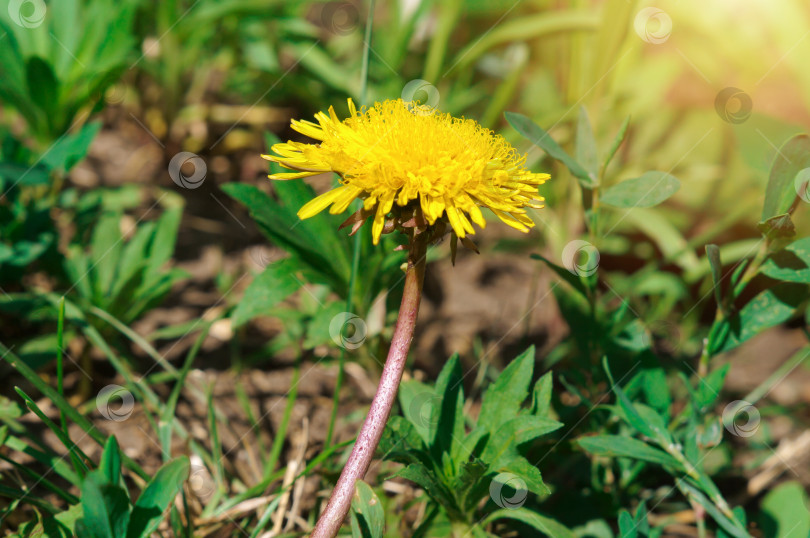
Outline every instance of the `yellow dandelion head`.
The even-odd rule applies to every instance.
[[[474,232],[471,221],[484,229],[486,223],[479,207],[488,207],[504,222],[521,231],[526,231],[535,224],[526,214],[526,207],[540,208],[544,199],[537,194],[537,187],[549,178],[548,174],[533,173],[524,168],[525,159],[502,137],[468,119],[459,118],[400,100],[387,100],[359,112],[349,98],[350,116],[341,122],[333,108],[315,115],[317,122],[293,120],[293,129],[320,142],[311,144],[290,141],[272,146],[274,154],[262,156],[296,172],[271,175],[271,179],[293,179],[331,171],[341,176],[341,185],[313,199],[298,211],[299,218],[309,218],[329,207],[330,213],[337,214],[346,210],[354,199],[361,198],[366,212],[374,214],[372,229],[374,244],[378,242],[388,216],[396,206],[420,208],[425,220],[431,225],[445,218],[460,239]]]

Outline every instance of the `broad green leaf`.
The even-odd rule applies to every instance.
[[[163,465],[157,472],[138,497],[131,515],[129,527],[125,538],[146,538],[157,529],[163,518],[163,514],[180,490],[184,481],[188,478],[190,465],[187,457],[183,456],[175,459]]]
[[[669,467],[678,470],[682,470],[681,464],[674,458],[665,452],[634,438],[616,435],[602,435],[596,436],[583,437],[577,440],[580,446],[594,455],[612,457],[623,457],[636,459]]]
[[[724,384],[726,376],[729,370],[731,365],[727,364],[713,370],[703,378],[699,380],[696,392],[697,405],[701,412],[705,413],[713,406],[717,399]]]
[[[411,464],[399,470],[399,471],[390,477],[400,477],[415,483],[427,492],[430,497],[441,504],[446,507],[453,507],[455,503],[452,493],[436,477],[436,476],[423,465],[419,464]]]
[[[395,461],[406,464],[415,463],[428,463],[430,459],[423,440],[412,423],[403,417],[395,415],[389,419],[378,446],[378,452],[383,459]]]
[[[662,416],[666,419],[668,419],[672,401],[666,378],[666,373],[663,368],[657,368],[644,369],[642,391],[643,389],[646,401]]]
[[[433,409],[439,399],[433,388],[416,380],[408,380],[401,383],[398,393],[398,399],[403,414],[424,441],[426,446],[430,445],[432,439],[430,426],[433,415]]]
[[[106,483],[104,476],[97,472],[91,472],[85,478],[81,487],[81,502],[84,516],[81,520],[89,538],[120,538],[126,535],[126,531],[130,517],[129,499],[125,491],[116,484]],[[80,532],[79,537],[84,538]]]
[[[302,283],[294,274],[301,268],[295,259],[287,258],[277,263],[269,265],[261,274],[257,275],[245,291],[243,299],[237,305],[232,316],[233,327],[239,327],[257,316],[269,314],[272,308],[301,287]]]
[[[335,235],[320,225],[312,227],[308,225],[308,221],[316,222],[320,219],[329,219],[335,229],[342,220],[327,214],[321,214],[305,221],[301,221],[296,214],[299,207],[288,207],[279,203],[256,187],[242,183],[230,183],[221,187],[224,192],[246,206],[260,228],[273,242],[304,262],[310,272],[319,275],[320,280],[345,299],[350,271],[347,242],[345,236],[335,240]]]
[[[606,205],[618,208],[652,207],[661,203],[676,193],[680,187],[680,182],[673,176],[664,172],[650,171],[639,177],[623,181],[604,190],[600,197],[600,201]]]
[[[2,185],[4,191],[10,188],[11,185],[32,186],[48,185],[50,181],[50,172],[44,165],[40,164],[31,166],[27,166],[15,163],[6,162],[0,164],[0,185]]]
[[[562,427],[561,423],[547,418],[530,415],[520,415],[505,422],[491,434],[481,455],[481,459],[494,467],[498,467],[504,459],[508,459],[518,454],[517,450],[518,446]]]
[[[47,124],[51,125],[58,113],[59,99],[59,82],[56,78],[51,67],[46,60],[37,56],[33,56],[28,58],[26,65],[26,76],[29,94],[34,102],[41,111]]]
[[[494,433],[506,422],[517,416],[522,404],[527,398],[534,368],[535,350],[532,345],[508,365],[501,373],[493,384],[488,387],[483,397],[477,425],[483,427],[487,430]]]
[[[761,273],[771,278],[782,281],[795,282],[810,283],[810,237],[806,237],[798,240],[771,255],[763,264],[760,269]]]
[[[581,105],[577,126],[576,149],[576,161],[586,170],[593,181],[598,182],[599,167],[598,160],[598,155],[595,138],[589,117],[585,107]]]
[[[382,538],[384,533],[385,523],[385,514],[379,499],[370,486],[362,480],[358,480],[355,485],[355,492],[351,504],[351,525],[353,538]]]
[[[495,511],[490,514],[482,521],[481,525],[485,526],[499,519],[510,519],[522,522],[528,525],[547,536],[554,538],[575,538],[575,534],[565,526],[555,520],[523,507],[517,508],[507,508]]]
[[[638,531],[636,523],[630,514],[627,510],[620,510],[618,521],[619,529],[619,538],[637,538],[638,534]]]
[[[796,177],[801,171],[810,167],[810,136],[803,134],[794,137],[787,141],[778,151],[771,169],[761,217],[761,221],[765,221],[773,217],[788,213],[797,197],[797,190],[794,184]]]
[[[84,125],[76,134],[65,135],[57,140],[54,144],[42,157],[42,162],[51,170],[57,170],[63,172],[68,172],[77,164],[84,159],[88,152],[92,142],[100,130],[102,125],[100,121],[96,121]]]
[[[796,481],[790,481],[781,484],[769,492],[763,500],[761,505],[762,515],[759,519],[761,527],[766,536],[776,538],[803,538],[810,535],[810,514],[807,494],[802,484]]]
[[[791,283],[783,283],[760,293],[750,301],[735,315],[718,323],[712,331],[714,337],[710,337],[711,353],[714,354],[731,350],[763,331],[786,321],[793,316],[798,306],[804,301],[808,294],[807,286]]]
[[[539,496],[546,496],[550,494],[550,490],[543,481],[541,471],[524,457],[519,455],[512,455],[505,458],[501,458],[497,465],[490,467],[494,472],[511,474],[515,475],[524,481],[528,490]]]
[[[575,177],[579,179],[583,187],[590,189],[597,185],[597,178],[585,170],[586,169],[565,152],[547,132],[529,118],[521,114],[506,111],[505,116],[510,125],[514,128],[524,137],[545,151],[550,157],[563,163]]]

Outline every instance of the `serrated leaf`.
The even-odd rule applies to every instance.
[[[618,208],[634,208],[638,207],[647,208],[652,207],[661,203],[676,193],[680,187],[680,182],[673,176],[664,172],[650,171],[639,177],[623,181],[604,190],[600,197],[600,202],[606,205]]]
[[[506,460],[518,454],[517,450],[519,445],[556,430],[562,427],[561,423],[547,418],[528,415],[520,415],[504,423],[490,435],[480,457],[492,467],[497,468]]]
[[[267,315],[271,309],[301,287],[301,281],[295,276],[295,272],[300,269],[295,259],[288,258],[276,263],[269,265],[261,274],[257,275],[245,291],[243,299],[237,305],[232,316],[232,322],[235,329],[259,315]]]
[[[492,385],[488,387],[483,397],[477,425],[482,427],[491,432],[498,430],[503,424],[517,416],[522,404],[529,395],[529,388],[534,368],[535,348],[531,346],[511,362],[501,373]]]
[[[563,150],[551,136],[551,135],[529,118],[521,114],[506,111],[505,116],[510,125],[514,128],[524,137],[542,149],[552,158],[559,161],[565,165],[573,175],[579,179],[583,187],[591,189],[598,184],[598,180],[596,176],[589,173],[586,169]]]

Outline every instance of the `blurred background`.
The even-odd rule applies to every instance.
[[[58,0],[8,0],[0,13],[0,342],[45,379],[53,380],[58,344],[56,298],[63,296],[76,308],[65,331],[65,384],[68,401],[94,417],[103,431],[116,433],[127,451],[153,470],[163,454],[137,390],[134,417],[112,422],[92,404],[102,387],[115,382],[131,388],[122,370],[154,386],[160,401],[168,394],[158,373],[176,371],[193,350],[192,378],[203,394],[209,385],[230,425],[219,432],[235,461],[214,479],[240,475],[247,484],[253,463],[242,432],[265,436],[246,408],[267,409],[272,439],[282,429],[281,462],[298,446],[292,440],[308,421],[310,450],[332,443],[331,402],[345,346],[335,345],[328,323],[348,305],[364,322],[368,345],[350,352],[336,438],[349,440],[374,389],[395,309],[399,258],[390,242],[359,270],[356,285],[340,270],[317,270],[318,262],[349,265],[350,255],[320,258],[295,295],[251,301],[250,285],[269,267],[301,251],[277,238],[293,228],[296,196],[271,184],[262,155],[275,140],[303,139],[288,123],[332,107],[345,118],[349,96],[359,103],[403,97],[481,122],[527,153],[527,167],[553,176],[541,189],[548,207],[530,214],[538,225],[528,236],[494,225],[474,236],[482,255],[461,251],[454,268],[445,243],[432,249],[425,299],[414,347],[413,377],[432,380],[450,353],[459,352],[476,385],[529,344],[536,344],[543,364],[579,381],[575,357],[582,355],[577,324],[561,313],[555,275],[528,254],[537,253],[564,266],[563,247],[586,232],[582,193],[571,173],[523,138],[503,119],[506,110],[531,117],[571,153],[582,109],[589,115],[598,149],[605,153],[623,127],[626,138],[604,174],[606,186],[656,169],[678,177],[682,188],[660,208],[617,210],[605,216],[596,246],[605,304],[631,307],[641,335],[668,361],[688,361],[698,356],[715,312],[710,266],[703,245],[717,242],[726,268],[758,251],[763,198],[771,167],[785,142],[810,126],[810,6],[805,0],[663,0],[654,4],[633,0],[408,0],[370,3],[254,0]],[[744,394],[805,345],[803,316],[757,337],[747,351],[732,352],[727,391]],[[799,368],[779,386],[777,404],[804,410],[810,399],[807,369]],[[205,402],[192,399],[178,406],[177,415],[202,445],[208,440]],[[17,425],[27,420],[12,391],[20,376],[5,365],[0,420]],[[246,184],[268,197],[268,211],[285,217],[275,224],[224,184]],[[810,232],[806,194],[792,217],[797,229]],[[800,426],[790,423],[766,434],[769,447]],[[331,187],[332,177],[320,176],[305,180],[317,193]],[[297,386],[304,365],[296,402],[285,412],[290,385]],[[584,391],[605,389],[598,375]],[[573,406],[582,395],[561,387]],[[352,242],[341,233],[340,247],[350,254]],[[126,363],[118,369],[109,353]]]

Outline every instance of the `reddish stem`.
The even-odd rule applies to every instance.
[[[404,369],[409,348],[412,340],[420,302],[425,270],[425,256],[427,245],[423,233],[412,237],[409,254],[402,300],[390,348],[377,390],[366,418],[347,462],[333,491],[326,507],[322,513],[312,534],[311,538],[332,538],[336,536],[350,508],[355,489],[356,481],[362,479],[368,469],[390,414]]]

